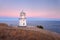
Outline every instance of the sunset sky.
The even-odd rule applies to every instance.
[[[19,15],[22,10],[24,10],[24,12],[25,12],[27,17],[32,17],[45,18],[56,18],[60,19],[60,0],[0,0],[0,17],[19,17]]]

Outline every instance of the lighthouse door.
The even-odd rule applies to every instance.
[[[22,24],[25,25],[25,23]]]

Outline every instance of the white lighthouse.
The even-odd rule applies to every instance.
[[[23,27],[22,26],[24,27],[27,26],[26,19],[26,14],[22,11],[20,14],[19,22],[19,26]]]

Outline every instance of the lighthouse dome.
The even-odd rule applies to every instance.
[[[25,12],[22,11],[20,14],[20,16],[25,16]]]

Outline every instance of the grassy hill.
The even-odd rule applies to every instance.
[[[60,34],[53,32],[52,32],[45,30],[37,28],[29,27],[12,27],[8,26],[10,27],[5,26],[4,28],[4,26],[0,26],[0,40],[60,40]]]

